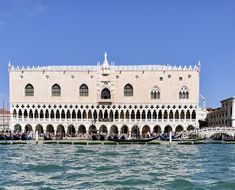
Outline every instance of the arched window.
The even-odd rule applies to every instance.
[[[52,96],[61,96],[61,89],[59,85],[58,84],[54,84],[52,87]]]
[[[179,94],[179,99],[189,99],[189,89],[185,86],[183,86],[180,91]]]
[[[124,96],[133,96],[133,88],[130,84],[126,84],[128,85],[125,85],[124,90]]]
[[[82,84],[79,89],[79,95],[82,96],[88,96],[89,92],[87,85],[83,84]]]
[[[101,99],[111,99],[111,95],[109,90],[106,88],[102,90],[101,95]]]
[[[160,91],[158,87],[156,85],[151,91],[151,99],[160,99]]]
[[[27,84],[25,88],[25,96],[34,96],[34,88],[31,84]]]

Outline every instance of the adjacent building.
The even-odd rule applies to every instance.
[[[206,120],[208,124],[209,127],[222,126],[224,126],[235,127],[235,96],[221,101],[221,107],[216,109],[209,109],[208,112]]]
[[[105,53],[103,64],[98,63],[93,66],[56,66],[34,67],[16,67],[9,64],[10,98],[10,109],[12,116],[11,125],[11,129],[17,131],[33,131],[37,130],[41,133],[45,132],[75,135],[94,133],[121,134],[125,134],[130,136],[134,133],[138,132],[143,136],[150,133],[159,133],[173,131],[181,131],[199,127],[197,116],[199,101],[199,89],[200,65],[186,67],[165,65],[118,65],[110,64]]]
[[[0,110],[0,131],[8,131],[10,126],[10,120],[11,118],[10,111],[7,110],[3,108],[1,109]]]

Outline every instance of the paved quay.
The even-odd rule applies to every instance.
[[[77,145],[129,145],[136,144],[136,145],[140,144],[153,145],[170,145],[168,144],[175,145],[188,145],[207,144],[235,144],[235,142],[233,141],[224,141],[206,140],[188,140],[176,141],[172,141],[170,144],[169,141],[162,141],[156,140],[149,142],[118,142],[106,141],[102,141],[82,140],[50,140],[44,141],[46,140],[39,140],[37,143],[35,140],[31,140],[25,141],[19,140],[17,141],[0,141],[0,145],[10,145],[29,144],[58,144]]]

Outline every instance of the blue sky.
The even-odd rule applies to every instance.
[[[219,100],[235,95],[235,0],[124,0],[7,0],[0,0],[0,97],[8,98],[8,74],[7,67],[9,59],[15,65],[33,66],[46,65],[95,65],[97,61],[102,61],[104,52],[107,51],[109,60],[113,61],[117,64],[161,64],[184,65],[195,65],[200,60],[202,64],[200,93],[207,98],[207,107],[219,107]]]

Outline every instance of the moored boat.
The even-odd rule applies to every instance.
[[[121,137],[120,139],[116,138],[109,139],[109,141],[120,142],[125,142],[136,143],[149,142],[158,138],[158,136],[154,137],[146,138],[135,138],[131,139],[123,138]]]
[[[28,134],[22,134],[21,136],[21,140],[32,140],[32,135]]]
[[[5,135],[0,135],[0,140],[6,140],[6,139]]]

